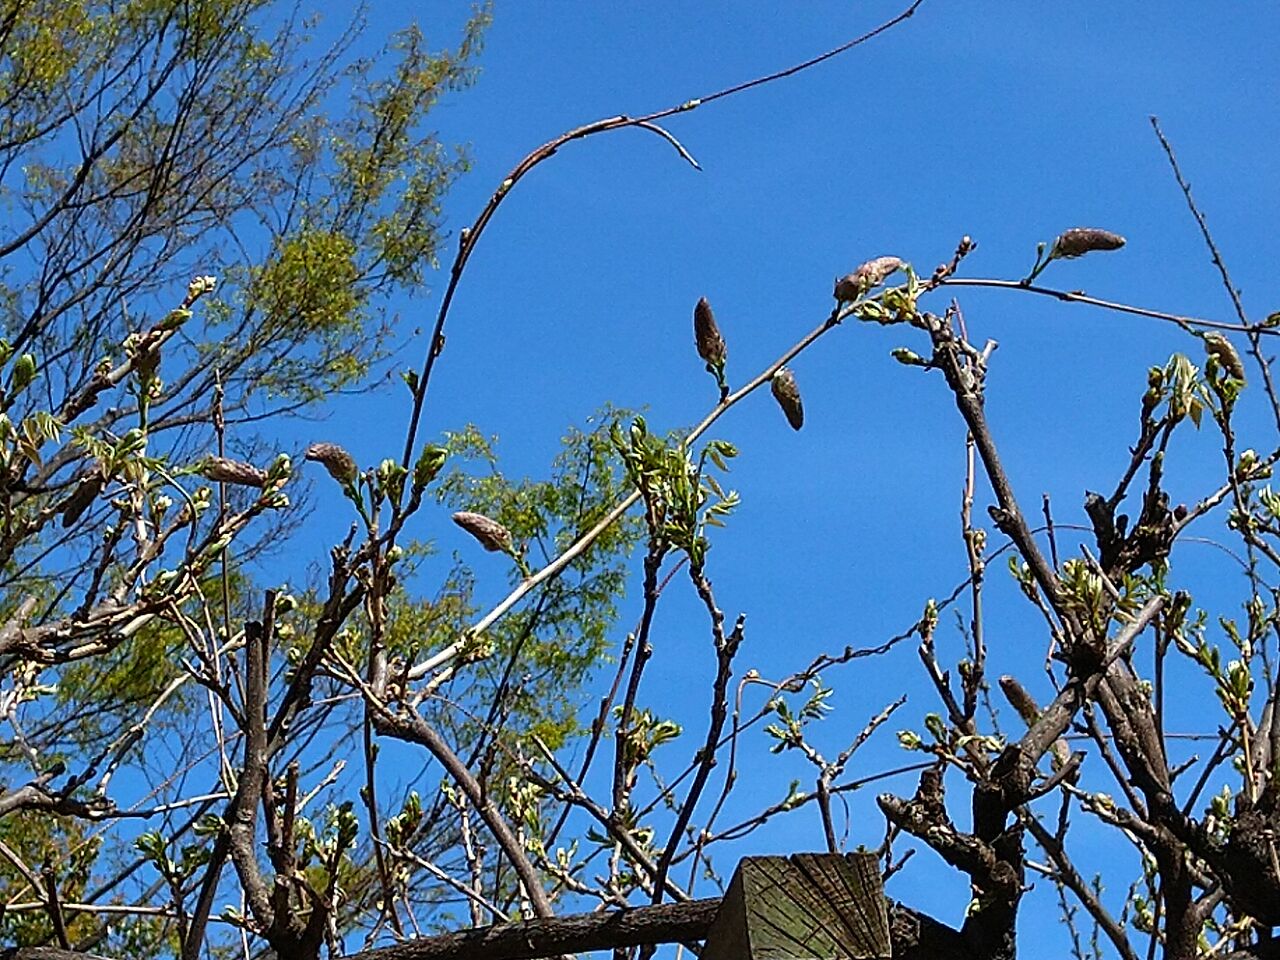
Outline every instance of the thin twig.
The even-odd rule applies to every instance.
[[[464,230],[431,335],[416,385],[402,461],[407,468],[412,459],[427,389],[436,361],[442,350],[445,323],[464,269],[480,237],[499,206],[518,181],[539,164],[553,156],[561,146],[592,135],[632,126],[648,129],[672,143],[686,160],[697,167],[696,163],[673,136],[655,123],[660,120],[751,89],[786,78],[838,56],[870,40],[912,17],[924,0],[915,0],[902,12],[869,31],[817,56],[791,66],[643,116],[633,118],[623,115],[606,118],[570,130],[533,151],[520,161],[501,183],[471,227]]]
[[[1196,328],[1213,329],[1247,334],[1256,333],[1268,336],[1280,336],[1280,330],[1246,322],[1238,324],[1170,313],[1090,296],[1078,291],[1067,291],[1006,279],[949,277],[941,281],[939,285],[991,288],[1032,293],[1051,297],[1061,301],[1095,306],[1109,311],[1161,320],[1172,323],[1187,331]]]

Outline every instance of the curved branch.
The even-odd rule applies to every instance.
[[[687,161],[700,170],[698,165],[678,141],[654,122],[741,92],[788,77],[833,58],[872,39],[913,16],[925,0],[914,0],[902,12],[869,31],[817,56],[779,71],[744,82],[680,104],[638,117],[620,115],[595,121],[566,132],[534,150],[521,160],[500,184],[472,225],[461,232],[459,249],[456,255],[414,391],[413,403],[402,460],[406,468],[411,462],[429,381],[437,358],[443,347],[443,330],[463,271],[481,235],[499,206],[517,182],[536,166],[556,153],[561,146],[592,135],[632,126],[648,129],[669,140]]]

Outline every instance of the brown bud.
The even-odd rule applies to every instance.
[[[1204,335],[1204,344],[1207,353],[1216,358],[1221,367],[1232,377],[1243,382],[1246,378],[1244,366],[1238,353],[1227,337],[1216,333],[1209,333]]]
[[[802,427],[804,418],[802,401],[795,378],[791,370],[783,367],[774,374],[771,380],[771,391],[793,429],[798,430]]]
[[[453,521],[474,537],[486,551],[513,553],[514,549],[511,534],[503,525],[481,514],[472,512],[457,512],[452,515]]]
[[[1105,230],[1092,228],[1073,228],[1064,232],[1057,237],[1050,252],[1050,259],[1078,257],[1090,252],[1115,250],[1125,245],[1125,238],[1119,235]]]
[[[266,473],[250,464],[222,457],[210,456],[202,464],[199,472],[210,481],[262,488],[266,483],[268,478]]]
[[[77,521],[98,497],[104,486],[104,481],[101,475],[95,471],[83,480],[65,501],[62,506],[62,524],[64,528],[69,527]]]
[[[863,263],[852,273],[836,281],[834,295],[839,302],[846,302],[856,300],[868,291],[882,283],[888,276],[903,265],[903,260],[894,256],[881,256]]]
[[[333,479],[344,485],[354,483],[358,473],[357,463],[343,447],[333,443],[321,442],[310,445],[305,452],[305,460],[321,463]]]
[[[1025,724],[1029,727],[1035,723],[1039,717],[1040,709],[1031,696],[1016,678],[1010,675],[1001,675],[998,680],[999,685],[1010,705],[1014,707]]]
[[[699,299],[694,311],[695,342],[699,356],[711,367],[722,367],[727,357],[727,347],[717,325],[707,299],[704,297]]]

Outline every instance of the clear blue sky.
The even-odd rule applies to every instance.
[[[564,430],[605,402],[648,408],[650,423],[663,430],[696,422],[715,397],[692,346],[691,307],[708,296],[728,342],[730,382],[746,380],[828,314],[832,279],[873,255],[899,254],[927,275],[967,233],[980,245],[964,269],[969,276],[1021,277],[1033,261],[1036,242],[1074,225],[1106,227],[1129,238],[1124,251],[1054,265],[1045,282],[1149,306],[1230,321],[1229,304],[1146,119],[1160,116],[1254,317],[1280,309],[1277,161],[1280,9],[1269,3],[1040,4],[927,0],[914,19],[868,45],[798,76],[674,118],[669,126],[703,165],[696,173],[658,139],[633,129],[569,145],[520,184],[484,237],[459,292],[427,406],[427,434],[473,422],[501,438],[506,471],[542,475]],[[710,569],[722,607],[749,615],[742,665],[778,678],[825,650],[876,644],[914,621],[927,597],[945,595],[965,574],[958,520],[964,432],[941,378],[898,366],[889,349],[925,346],[910,332],[846,326],[795,362],[808,422],[794,435],[764,392],[738,407],[715,432],[743,450],[731,477],[744,502],[713,548]],[[474,167],[448,198],[450,229],[468,224],[509,169],[534,146],[589,119],[666,107],[814,55],[894,15],[905,3],[644,3],[497,2],[477,86],[444,102],[433,117],[444,140],[469,143]],[[1081,523],[1083,490],[1112,487],[1132,441],[1147,367],[1198,345],[1161,323],[1030,298],[965,291],[961,301],[974,339],[997,338],[988,387],[989,413],[1025,510],[1050,493],[1060,522]],[[861,755],[860,771],[905,762],[892,733],[938,707],[912,648],[842,669],[826,679],[840,691],[821,745],[833,752],[901,690],[911,701]],[[678,716],[701,739],[712,659],[705,628],[688,590],[671,591],[657,623],[648,701]],[[991,571],[991,674],[1023,670],[1043,698],[1044,631],[997,564]],[[399,452],[405,413],[399,391],[337,402],[325,429],[368,463]],[[925,850],[895,882],[892,893],[958,924],[969,890]],[[417,17],[436,46],[453,42],[466,5],[380,2],[371,13],[375,35]],[[1175,500],[1205,493],[1218,470],[1216,440],[1209,434],[1179,444],[1169,471]],[[798,764],[755,756],[734,802],[739,814],[781,797]],[[750,840],[740,853],[821,848],[820,824],[811,809]],[[503,594],[504,565],[479,556],[441,513],[414,530],[476,561],[484,593]],[[1180,560],[1212,600],[1240,585],[1214,549],[1187,544]],[[869,794],[855,798],[852,842],[877,845],[883,826]],[[398,307],[407,326],[430,325],[444,278]],[[1035,928],[1057,921],[1051,890],[1042,880],[1027,904]],[[1275,432],[1245,404],[1243,446],[1273,446]],[[942,653],[958,660],[961,640],[946,618]],[[1080,856],[1086,874],[1103,864],[1105,849]],[[332,536],[348,522],[335,503]]]

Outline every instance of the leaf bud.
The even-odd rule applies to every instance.
[[[15,362],[12,374],[12,392],[17,393],[25,389],[35,378],[37,374],[37,366],[34,356],[29,353],[23,353]]]
[[[281,485],[288,480],[292,473],[292,462],[290,456],[285,453],[279,453],[274,460],[268,470],[268,480],[277,485]]]
[[[216,285],[217,281],[216,277],[208,275],[194,277],[190,282],[188,288],[188,302],[193,301],[202,295],[213,291]]]
[[[146,434],[138,428],[131,428],[124,433],[116,444],[112,454],[118,459],[145,449],[147,442]]]
[[[415,464],[413,474],[413,485],[417,489],[425,488],[439,473],[447,459],[448,454],[445,448],[435,445],[427,445],[422,450]]]
[[[407,472],[394,458],[386,458],[379,465],[376,471],[378,481],[383,491],[394,500],[399,500],[403,490],[404,479]]]
[[[1203,340],[1207,354],[1217,359],[1219,364],[1226,373],[1235,379],[1243,381],[1246,379],[1244,366],[1240,356],[1234,346],[1226,336],[1216,333],[1209,333],[1204,335]]]
[[[156,329],[163,332],[175,330],[182,326],[193,314],[191,310],[183,307],[172,310],[158,323]]]

